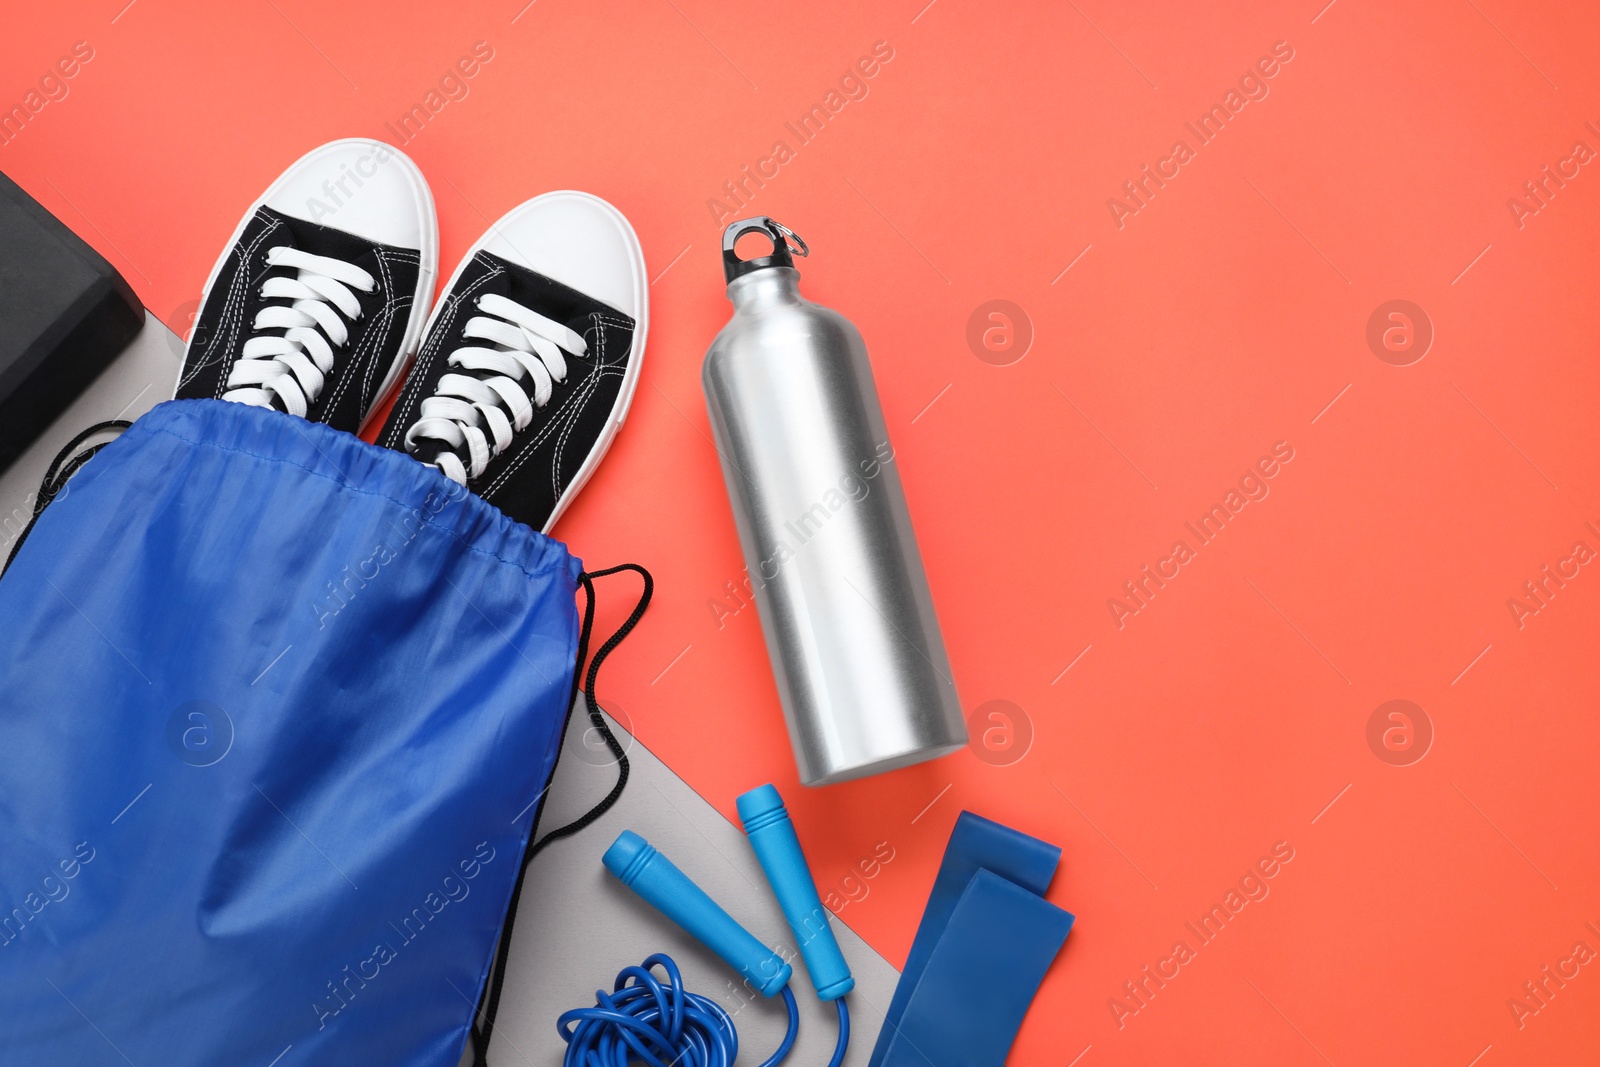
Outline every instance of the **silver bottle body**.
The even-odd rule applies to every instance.
[[[795,269],[775,266],[735,278],[727,287],[736,313],[713,342],[703,364],[703,384],[739,536],[802,782],[818,786],[888,770],[951,752],[967,742],[963,717],[863,341],[848,319],[800,297]]]

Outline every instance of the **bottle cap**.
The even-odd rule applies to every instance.
[[[776,267],[794,267],[793,255],[809,256],[809,247],[796,233],[769,217],[759,216],[736,221],[725,227],[722,249],[725,278],[728,283],[752,271]],[[741,237],[753,232],[761,232],[773,241],[773,251],[768,255],[747,260],[739,259],[734,247]]]

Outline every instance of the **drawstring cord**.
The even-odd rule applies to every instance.
[[[596,600],[593,580],[631,570],[639,575],[643,584],[641,595],[629,616],[598,649],[583,675],[582,691],[590,721],[618,763],[618,778],[609,793],[580,817],[539,837],[528,849],[522,861],[495,956],[493,970],[478,1007],[478,1018],[471,1032],[475,1067],[488,1067],[487,1052],[502,994],[512,933],[527,871],[532,859],[551,842],[580,832],[605,814],[622,795],[631,771],[625,752],[603,718],[595,691],[601,664],[632,631],[647,610],[654,588],[651,574],[638,564],[624,564],[610,568],[582,573],[579,578],[587,596],[579,639],[577,664],[583,668],[592,631]],[[579,677],[576,671],[569,707],[575,702],[579,687]],[[533,819],[535,827],[544,801],[541,797]]]
[[[101,433],[120,433],[132,425],[130,421],[117,419],[98,423],[82,431],[60,450],[47,469],[35,499],[31,518],[14,542],[4,564],[0,569],[0,576],[8,570],[18,551],[34,527],[45,508],[64,488],[69,478],[110,441],[101,442],[83,449],[84,442]]]

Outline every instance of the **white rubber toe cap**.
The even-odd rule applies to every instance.
[[[536,197],[515,208],[492,227],[478,246],[496,256],[520,265],[603,302],[637,320],[643,318],[645,291],[643,276],[645,268],[641,247],[631,226],[617,209],[597,196],[577,191],[557,191]]]
[[[303,156],[285,171],[262,199],[265,206],[286,215],[345,231],[384,245],[422,250],[437,248],[437,227],[431,193],[419,169],[405,154],[378,140],[354,138],[329,142]]]

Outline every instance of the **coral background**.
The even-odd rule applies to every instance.
[[[570,186],[611,200],[640,234],[653,278],[652,328],[641,387],[626,432],[558,531],[592,566],[638,560],[658,581],[648,619],[613,661],[604,699],[640,739],[728,816],[737,791],[774,779],[841,919],[901,964],[955,816],[965,807],[1061,844],[1064,862],[1049,896],[1080,919],[1037,1000],[1010,1062],[1098,1065],[1590,1063],[1600,1045],[1600,9],[1581,3],[1351,0],[1142,6],[1079,2],[750,5],[707,0],[28,5],[0,37],[0,105],[21,102],[77,41],[94,56],[0,151],[0,166],[121,268],[150,309],[179,332],[241,211],[290,161],[320,141],[353,134],[398,141],[395,125],[481,40],[494,50],[405,146],[434,184],[445,271],[490,221],[532,194]],[[964,703],[979,725],[971,751],[878,778],[805,791],[797,784],[754,611],[729,612],[743,567],[714,452],[697,373],[705,347],[730,311],[721,290],[717,198],[740,213],[771,213],[810,242],[805,291],[854,319],[867,339]],[[1281,842],[1294,852],[1207,945],[1186,928]],[[1282,441],[1293,452],[1203,547],[1187,529]],[[892,53],[810,142],[788,129],[882,41]],[[1184,539],[1194,555],[1135,612],[1124,588]],[[1124,989],[1185,940],[1194,956],[1146,999]],[[1208,144],[1186,127],[1237,91],[1243,104]],[[722,184],[789,155],[743,209]],[[1269,79],[1249,80],[1259,59],[1288,51]],[[1369,318],[1394,299],[1412,302],[1403,319]],[[1123,184],[1167,167],[1135,202]]]

